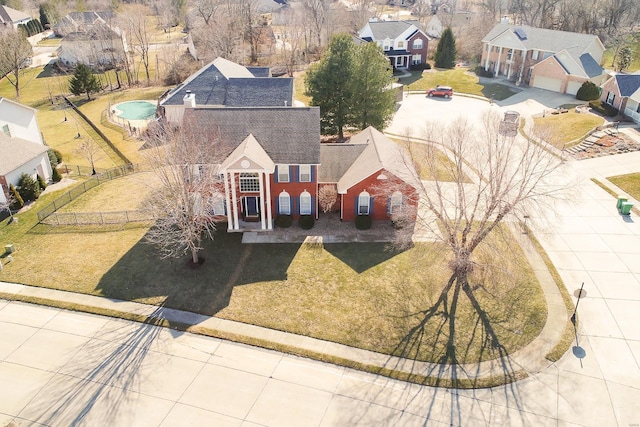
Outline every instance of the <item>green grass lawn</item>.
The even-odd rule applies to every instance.
[[[62,38],[55,37],[53,38],[47,38],[43,39],[37,43],[37,46],[59,46],[62,39]]]
[[[632,55],[633,59],[631,65],[624,71],[630,73],[640,70],[640,33],[636,33],[628,36],[628,44],[632,51]],[[603,55],[601,63],[603,67],[610,69],[614,69],[616,65],[612,63],[614,57],[615,49],[615,45],[606,49]]]
[[[607,179],[617,186],[624,190],[627,194],[637,200],[640,200],[640,173],[633,173],[629,174],[609,177]]]
[[[413,71],[410,77],[399,79],[400,83],[407,85],[409,90],[425,90],[435,87],[436,85],[451,86],[455,92],[465,93],[500,100],[505,99],[516,93],[509,87],[498,83],[482,84],[479,83],[479,78],[465,68],[454,68],[456,69],[446,70],[437,69],[427,70],[423,73]]]
[[[538,117],[534,118],[534,127],[533,132],[557,148],[560,149],[569,147],[569,143],[574,141],[573,145],[577,144],[589,131],[604,123],[603,119],[596,115],[588,113],[576,113],[574,108],[567,113],[554,115],[548,114],[544,117]]]

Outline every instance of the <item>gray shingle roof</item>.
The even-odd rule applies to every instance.
[[[277,107],[253,108],[186,108],[184,116],[184,126],[200,136],[212,140],[218,139],[219,154],[222,158],[226,157],[251,134],[252,134],[276,164],[320,164],[320,119],[319,108],[315,107],[303,108]]]
[[[504,32],[508,30],[514,32],[519,29],[523,30],[526,37],[524,40],[520,40],[527,49],[534,49],[556,53],[565,49],[571,54],[579,57],[590,44],[598,37],[593,35],[562,31],[532,27],[524,25],[518,26],[513,26],[508,24],[500,23],[495,26],[482,40],[484,42],[490,42]]]
[[[321,166],[318,173],[318,181],[322,183],[337,183],[340,179],[365,149],[367,145],[361,144],[328,143],[320,145],[320,158]]]
[[[0,175],[5,175],[17,169],[21,166],[38,156],[48,151],[48,147],[37,143],[18,138],[8,136],[0,132]]]
[[[619,74],[614,76],[619,88],[621,96],[628,97],[634,94],[640,87],[640,75],[636,74],[632,75],[627,75]]]
[[[188,90],[195,94],[197,105],[202,106],[256,107],[279,106],[291,105],[293,97],[293,79],[286,77],[258,77],[250,71],[261,75],[265,73],[264,67],[257,67],[252,70],[219,58],[190,77],[184,82],[172,90],[159,104],[164,105],[182,105],[184,97]]]
[[[387,38],[391,39],[395,39],[412,25],[418,26],[417,21],[378,21],[374,22],[368,22],[375,40],[383,40]]]
[[[589,54],[585,53],[579,57],[580,62],[588,77],[592,78],[603,74],[603,69],[593,57]]]
[[[9,7],[4,5],[0,5],[0,24],[12,24],[19,21],[26,19],[31,17],[29,15],[23,12]]]

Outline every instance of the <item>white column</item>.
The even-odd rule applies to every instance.
[[[232,202],[233,224],[233,229],[239,229],[238,208],[237,198],[236,191],[237,191],[235,181],[235,174],[232,172],[230,175],[230,182],[232,194]]]
[[[520,75],[519,75],[517,83],[518,85],[522,83],[525,66],[526,61],[527,57],[527,51],[526,49],[522,51],[522,64],[520,70]]]
[[[260,207],[261,229],[263,230],[266,228],[264,206],[265,201],[264,196],[265,196],[264,185],[264,177],[263,179],[264,174],[261,172],[257,175],[259,175],[259,183],[261,202],[259,206]]]
[[[498,59],[497,59],[495,71],[494,76],[497,77],[499,73],[500,67],[500,61],[503,48],[501,46],[499,49]]]
[[[225,195],[225,201],[228,223],[228,230],[233,229],[234,225],[232,214],[232,207],[230,199],[229,184],[229,175],[225,172],[223,175],[223,179]]]
[[[270,179],[269,174],[265,172],[266,188],[266,207],[267,213],[266,211],[267,219],[267,227],[268,231],[273,229],[272,212],[271,195],[270,184]]]
[[[492,47],[489,43],[487,44],[488,48],[487,55],[485,60],[485,64],[484,67],[485,71],[488,71],[489,68],[490,56],[492,52]]]

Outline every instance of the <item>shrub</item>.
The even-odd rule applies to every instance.
[[[314,217],[310,215],[301,215],[299,221],[299,226],[303,229],[307,230],[311,229],[314,225]]]
[[[53,168],[52,173],[52,181],[55,183],[59,182],[62,178],[57,168]]]
[[[292,223],[292,219],[291,215],[278,215],[275,221],[276,228],[277,227],[282,228],[286,228],[290,227]]]
[[[600,91],[598,87],[594,83],[590,81],[585,81],[581,86],[577,92],[576,97],[578,100],[589,101],[598,99],[600,95]]]
[[[355,224],[357,229],[360,230],[366,230],[371,228],[372,224],[372,219],[370,216],[366,215],[360,215],[356,217]]]
[[[24,202],[35,201],[39,196],[41,191],[38,182],[29,175],[23,172],[20,177],[18,183],[18,190]]]
[[[410,69],[413,70],[426,70],[431,69],[431,65],[428,63],[421,63],[419,64],[414,64],[410,66]]]
[[[40,190],[44,191],[46,189],[47,185],[43,177],[39,175],[37,175],[37,180]]]
[[[58,150],[54,149],[49,149],[48,154],[49,160],[51,164],[52,168],[54,168],[63,161],[62,155]]]
[[[12,202],[10,206],[11,210],[17,210],[21,209],[24,205],[24,202],[20,194],[17,190],[15,186],[11,183],[9,189]]]
[[[474,71],[476,75],[480,77],[484,77],[493,78],[494,76],[492,72],[490,71],[485,70],[484,67],[480,66],[475,67]]]
[[[599,100],[589,102],[590,108],[603,115],[609,117],[615,117],[620,112],[615,108]]]

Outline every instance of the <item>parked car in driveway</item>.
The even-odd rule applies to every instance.
[[[434,88],[428,89],[427,92],[427,96],[431,97],[435,96],[439,96],[447,98],[450,98],[453,94],[453,90],[451,87],[447,86],[441,86],[439,85]]]

